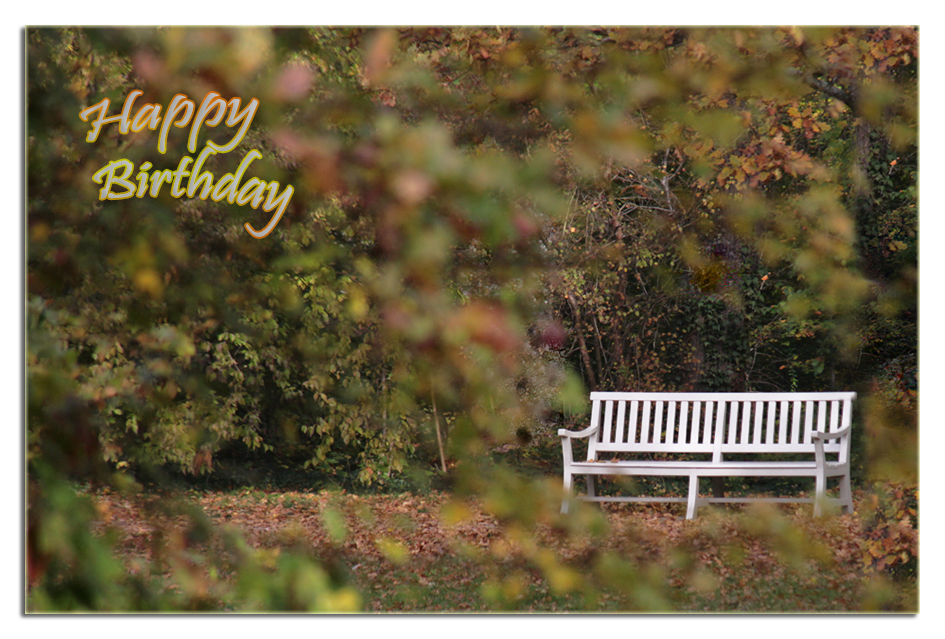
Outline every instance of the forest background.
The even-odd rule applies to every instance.
[[[557,67],[551,78],[520,74],[523,60],[508,33],[465,33],[444,61],[435,58],[446,36],[415,31],[400,40],[382,32],[351,42],[312,39],[339,91],[327,91],[316,118],[340,118],[336,132],[312,142],[278,134],[285,103],[299,102],[297,85],[307,80],[292,67],[265,79],[274,132],[259,127],[295,156],[270,171],[317,194],[333,194],[339,183],[373,201],[331,201],[306,224],[284,220],[286,254],[276,256],[239,229],[246,212],[185,210],[150,220],[125,218],[125,229],[56,237],[53,222],[30,238],[30,253],[50,242],[49,273],[35,271],[46,284],[92,266],[117,276],[105,291],[84,289],[63,326],[90,312],[96,331],[78,322],[79,340],[126,327],[97,302],[114,298],[143,314],[127,329],[138,352],[131,355],[95,344],[75,365],[99,375],[80,393],[107,406],[105,422],[92,424],[107,473],[150,464],[205,474],[229,441],[287,456],[303,448],[306,463],[333,475],[346,463],[352,483],[383,484],[408,475],[423,486],[443,461],[470,461],[487,447],[526,446],[579,412],[587,388],[632,385],[649,388],[770,389],[853,387],[897,400],[876,406],[872,434],[884,444],[860,452],[885,474],[910,480],[914,429],[897,430],[901,411],[915,387],[915,154],[909,102],[890,85],[855,106],[878,101],[875,120],[851,118],[842,95],[810,105],[793,95],[844,88],[840,78],[819,86],[817,73],[800,79],[771,109],[761,101],[739,112],[726,90],[711,94],[712,74],[700,78],[691,68],[730,45],[708,37],[705,51],[668,29],[621,40],[601,31],[554,35],[551,41],[568,43],[530,68]],[[657,85],[649,96],[626,95],[595,49],[609,39],[629,53],[633,72],[646,74],[647,46],[663,56],[682,49],[678,80],[701,84],[683,91]],[[191,82],[192,54],[209,70],[199,81],[226,84],[226,96],[243,94],[231,60],[215,58],[223,36],[211,33],[203,43],[177,41],[181,85]],[[321,352],[294,352],[291,332],[317,338],[340,317],[352,322],[343,345],[320,343]],[[656,104],[656,124],[606,111],[614,95]],[[729,71],[748,95],[769,93],[763,66]],[[143,396],[154,405],[140,438],[126,402]],[[891,81],[910,83],[900,49],[883,51]],[[313,377],[305,359],[342,361],[335,379]],[[240,331],[195,321],[202,301]],[[75,253],[90,264],[70,265],[62,243],[91,241],[102,243]],[[185,280],[171,312],[191,323],[167,322],[166,305],[175,287],[167,273]],[[766,45],[779,52],[785,37],[820,47],[816,37],[786,30]],[[596,68],[606,71],[576,94],[569,83]],[[107,84],[116,77],[113,57],[89,80]],[[225,271],[245,273],[252,286],[217,275],[208,291],[206,276]],[[140,46],[107,36],[98,53]],[[156,60],[135,60],[158,74],[176,72]],[[479,495],[484,487],[466,483],[459,464],[459,491]],[[95,227],[114,223],[100,213],[78,218]],[[71,148],[49,148],[41,157],[67,158]],[[95,165],[109,152],[79,147]],[[448,453],[441,456],[434,438],[441,426]],[[395,64],[400,45],[417,58]],[[187,368],[209,342],[207,362]],[[73,405],[70,425],[88,416]],[[422,72],[450,86],[441,93]],[[386,428],[371,422],[378,412],[388,416]],[[71,206],[86,206],[94,185]],[[374,127],[365,146],[358,126]],[[400,270],[386,280],[378,264]],[[70,296],[87,283],[66,282]],[[286,312],[297,327],[272,318]],[[174,432],[181,422],[205,427]],[[365,51],[367,62],[359,67],[354,51]],[[44,167],[39,174],[72,180]],[[300,51],[284,46],[287,63]],[[51,193],[41,181],[30,192]],[[56,123],[78,131],[82,122]],[[426,246],[452,247],[431,255]],[[183,230],[188,215],[201,221]],[[404,360],[417,368],[397,373]],[[331,309],[319,317],[302,310]],[[532,55],[549,55],[536,43]],[[71,205],[59,200],[57,215]]]

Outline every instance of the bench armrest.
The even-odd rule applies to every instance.
[[[566,438],[582,438],[590,436],[597,430],[598,426],[592,426],[580,431],[570,431],[566,429],[559,429],[558,432],[559,437]]]
[[[852,426],[847,426],[837,431],[828,433],[824,432],[814,432],[811,437],[815,440],[830,440],[839,438],[844,436],[848,434]]]
[[[824,447],[826,441],[840,438],[849,435],[851,424],[837,431],[828,433],[822,432],[814,432],[812,435],[812,440],[814,444],[814,448],[817,477],[818,493],[821,494],[826,480],[825,469],[826,471],[826,457]]]
[[[593,425],[581,431],[571,431],[564,429],[559,429],[558,434],[561,439],[563,459],[566,473],[573,462],[572,443],[572,438],[583,438],[593,435],[598,430],[598,425]]]

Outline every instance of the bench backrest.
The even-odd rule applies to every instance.
[[[597,454],[603,452],[703,453],[712,454],[714,462],[722,461],[724,454],[763,453],[814,453],[813,432],[834,432],[851,424],[853,392],[791,393],[680,393],[592,392],[591,426],[599,425],[596,435],[591,437],[588,447],[588,460],[597,459]],[[849,453],[849,436],[824,442],[825,452],[838,454],[840,463],[847,462]]]

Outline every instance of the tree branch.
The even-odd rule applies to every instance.
[[[828,96],[839,100],[848,106],[852,111],[856,112],[858,103],[858,99],[855,92],[829,82],[820,77],[817,77],[812,74],[806,74],[804,78],[805,83],[812,88]]]

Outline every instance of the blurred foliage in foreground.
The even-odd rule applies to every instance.
[[[215,460],[264,450],[367,486],[429,486],[432,477],[447,472],[457,498],[478,497],[506,528],[525,538],[538,524],[553,524],[569,535],[604,534],[605,522],[589,514],[558,521],[554,478],[536,482],[489,462],[489,451],[508,445],[528,446],[563,424],[582,421],[587,389],[696,390],[859,390],[859,476],[914,481],[916,448],[917,32],[909,28],[835,29],[141,29],[28,29],[27,34],[27,358],[28,563],[29,609],[202,609],[354,609],[358,596],[303,552],[274,557],[216,532],[188,508],[165,516],[189,520],[184,537],[164,539],[156,571],[130,571],[114,554],[110,537],[89,533],[94,509],[72,488],[77,481],[138,491],[136,480],[166,487],[167,473],[212,474]],[[188,127],[170,130],[167,155],[156,152],[156,130],[122,133],[111,123],[93,144],[78,113],[108,97],[114,115],[134,88],[144,91],[139,102],[167,106],[176,94],[260,100],[252,125],[235,151],[210,157],[204,167],[218,176],[234,170],[253,148],[262,154],[248,174],[294,187],[295,195],[270,235],[256,240],[243,227],[262,228],[272,215],[260,209],[169,194],[102,202],[91,176],[117,158],[171,172],[187,149]],[[526,559],[547,575],[567,574],[569,589],[624,582],[629,608],[646,607],[637,564],[615,556],[578,574],[538,549]],[[203,128],[204,142],[227,143],[233,130]],[[193,541],[213,538],[216,554],[191,551]],[[228,575],[210,582],[228,591],[208,593],[203,574]],[[176,588],[140,576],[167,573]]]

